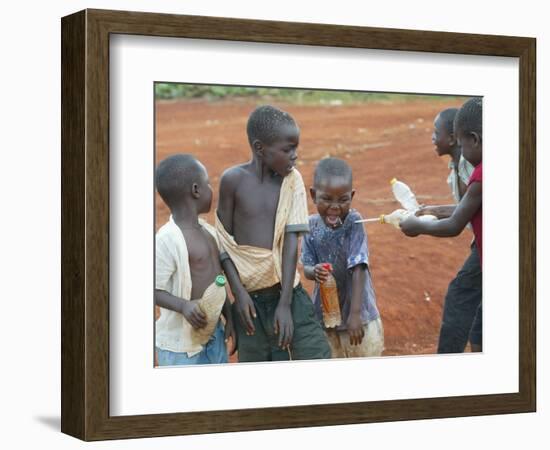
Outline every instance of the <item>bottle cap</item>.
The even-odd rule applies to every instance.
[[[329,263],[325,263],[322,265],[324,269],[329,271],[332,272],[333,268],[332,270],[332,265]]]
[[[397,181],[397,179],[396,178],[392,178],[390,181],[391,186],[392,185],[396,183]]]
[[[384,222],[385,224],[385,215],[383,214],[381,214],[379,218],[379,222],[383,224]]]
[[[226,280],[225,276],[220,274],[221,275],[217,275],[215,279],[215,284],[218,286],[223,286],[226,284]]]

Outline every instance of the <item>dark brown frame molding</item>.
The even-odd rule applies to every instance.
[[[281,22],[99,10],[85,10],[63,18],[61,23],[62,39],[62,398],[61,428],[63,432],[85,440],[95,440],[254,430],[526,412],[536,411],[536,124],[536,40],[532,38]],[[519,389],[518,393],[318,405],[133,416],[109,416],[109,34],[123,34],[375,49],[515,57],[519,58],[520,119],[519,264]]]

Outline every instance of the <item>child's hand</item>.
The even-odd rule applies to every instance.
[[[350,345],[360,345],[364,336],[364,328],[359,314],[350,314],[346,324],[348,333],[350,340]]]
[[[409,237],[413,237],[417,236],[421,233],[422,229],[422,222],[413,215],[411,215],[407,218],[399,223],[402,232]]]
[[[327,281],[329,273],[329,271],[323,266],[327,263],[320,263],[314,266],[314,271],[315,281],[319,283],[323,283]]]
[[[182,313],[187,321],[196,329],[204,328],[207,324],[207,319],[206,315],[202,310],[199,305],[197,300],[192,300],[190,301],[183,301],[182,308]]]
[[[274,320],[274,332],[279,335],[278,345],[283,349],[288,349],[290,344],[292,340],[294,328],[293,323],[291,310],[290,306],[283,304],[280,302],[275,311]]]
[[[243,289],[242,291],[235,295],[235,300],[237,312],[242,325],[246,330],[247,335],[253,335],[255,332],[254,320],[256,317],[256,313],[254,305],[252,300],[249,294]]]
[[[228,354],[231,356],[236,352],[237,348],[237,335],[236,331],[234,327],[233,319],[231,315],[228,316],[230,317],[226,317],[226,321],[224,333],[224,336],[226,344],[231,340],[231,344],[228,347]]]

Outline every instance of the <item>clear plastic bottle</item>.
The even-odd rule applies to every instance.
[[[409,187],[409,186],[395,178],[393,178],[390,182],[394,196],[404,209],[408,211],[413,212],[417,211],[420,207],[415,195]]]
[[[191,328],[191,339],[193,344],[197,343],[202,345],[206,345],[213,334],[217,325],[226,297],[225,289],[226,279],[224,274],[216,275],[215,282],[208,287],[203,294],[202,298],[198,300],[198,304],[202,312],[206,315],[207,325],[200,329]]]
[[[332,265],[328,263],[322,265],[329,273],[328,279],[325,282],[320,284],[321,305],[323,314],[323,321],[326,328],[333,328],[340,325],[342,321],[336,281],[332,274]]]
[[[379,219],[380,223],[385,223],[392,224],[396,228],[400,229],[400,222],[408,217],[414,213],[402,209],[398,209],[387,215],[381,214]],[[424,221],[428,221],[437,220],[437,217],[433,215],[425,215],[421,216],[417,216],[417,219]]]
[[[403,209],[398,209],[389,214],[385,215],[385,214],[380,215],[380,223],[385,223],[392,224],[396,228],[400,228],[399,224],[403,220],[411,213]]]

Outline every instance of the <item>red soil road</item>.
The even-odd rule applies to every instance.
[[[346,159],[353,168],[355,195],[353,205],[365,218],[391,212],[399,206],[393,199],[389,182],[394,176],[405,182],[415,191],[422,204],[452,204],[452,198],[446,183],[448,158],[437,156],[431,143],[432,123],[436,114],[444,108],[460,106],[460,99],[443,100],[332,106],[271,103],[291,113],[301,128],[301,140],[298,152],[298,166],[308,189],[312,182],[313,170],[318,160],[329,155]],[[436,351],[443,302],[448,284],[460,268],[468,253],[472,235],[468,230],[455,238],[440,239],[426,236],[408,238],[389,224],[366,224],[369,241],[371,271],[385,331],[385,355],[429,354]],[[216,102],[196,101],[158,101],[156,107],[156,163],[173,153],[192,153],[207,167],[214,192],[213,208],[206,218],[212,224],[218,196],[219,179],[225,168],[249,160],[250,154],[245,128],[248,116],[257,104],[248,99]],[[156,225],[158,229],[167,219],[170,211],[156,194]],[[312,293],[312,283],[302,277],[306,289]],[[309,212],[315,212],[314,205],[309,198]]]

